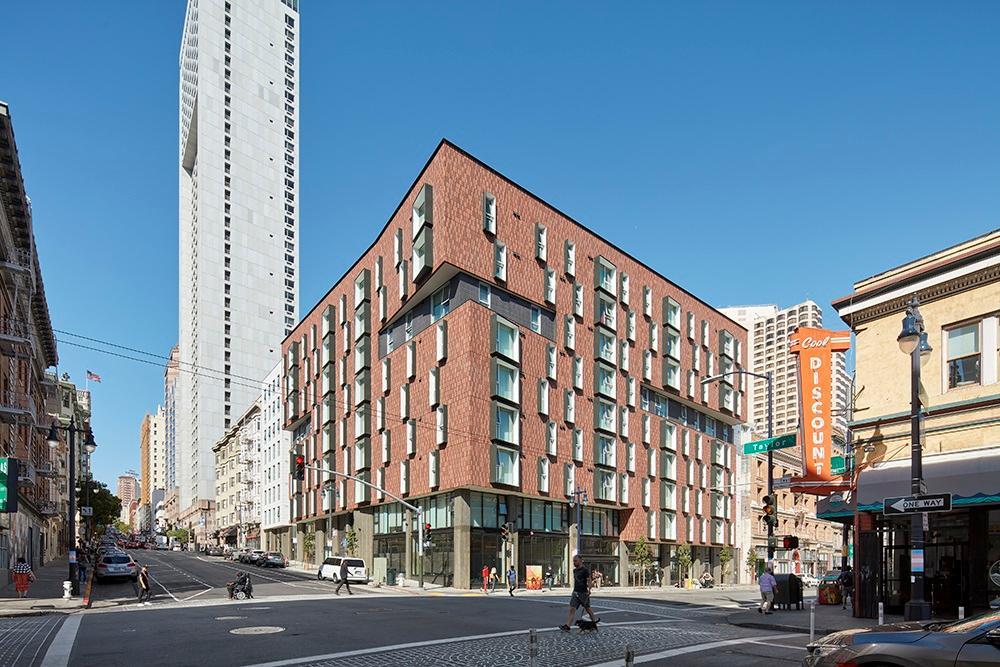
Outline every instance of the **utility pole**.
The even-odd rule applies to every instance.
[[[766,375],[768,394],[768,439],[774,438],[773,423],[773,373],[769,370]],[[767,494],[774,500],[774,468],[773,449],[769,446],[767,454]],[[776,521],[776,516],[774,521],[767,521],[767,551],[769,564],[773,559],[775,554],[774,525]],[[777,503],[775,503],[775,508],[777,513]]]

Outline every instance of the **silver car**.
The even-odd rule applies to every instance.
[[[993,610],[962,620],[951,622],[911,622],[883,625],[865,629],[855,629],[832,633],[807,646],[808,653],[802,663],[804,667],[832,667],[842,665],[878,665],[882,667],[967,667],[987,665],[1000,665],[1000,609]]]

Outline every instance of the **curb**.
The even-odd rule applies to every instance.
[[[763,630],[786,632],[794,632],[804,634],[809,634],[809,630],[808,626],[804,627],[773,622],[771,623],[762,621],[742,620],[746,612],[742,612],[727,616],[726,620],[728,624],[738,627]],[[845,628],[838,629],[817,627],[813,630],[818,638],[819,637],[845,630]]]

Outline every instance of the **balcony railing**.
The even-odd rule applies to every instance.
[[[0,421],[7,423],[35,423],[37,411],[34,398],[27,393],[9,389],[0,391]]]

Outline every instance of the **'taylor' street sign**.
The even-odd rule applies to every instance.
[[[921,512],[931,512],[950,511],[952,507],[952,493],[944,493],[887,498],[884,499],[883,511],[884,515],[899,514],[905,514]]]
[[[774,450],[779,449],[794,447],[796,443],[796,434],[793,433],[757,441],[749,442],[744,444],[743,453],[745,455],[764,453]]]

